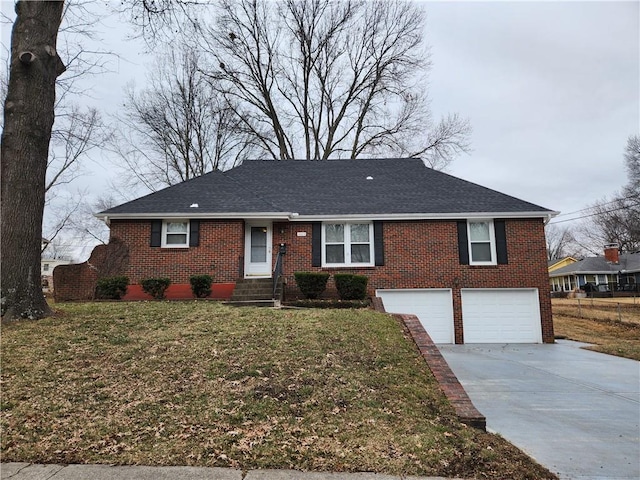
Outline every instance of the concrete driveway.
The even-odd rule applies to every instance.
[[[533,345],[505,344],[487,345],[438,345],[440,351],[480,412],[486,416],[488,430],[498,433],[564,479],[640,479],[640,362],[580,349],[581,344],[576,342],[559,341],[555,344]]]

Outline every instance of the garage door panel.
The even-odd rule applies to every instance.
[[[465,343],[541,343],[541,326],[537,290],[533,289],[463,289],[461,293],[464,336]]]
[[[453,319],[452,296],[450,290],[423,289],[408,289],[406,290],[379,290],[375,293],[382,299],[386,311],[392,313],[415,314],[427,332],[435,343],[453,343]]]

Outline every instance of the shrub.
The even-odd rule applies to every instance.
[[[143,291],[150,295],[159,300],[164,298],[166,290],[172,281],[168,278],[147,278],[140,281]]]
[[[294,300],[285,302],[286,305],[291,306],[307,308],[330,309],[361,309],[370,307],[368,300],[355,300],[321,299],[305,299],[303,300]]]
[[[194,275],[190,277],[190,281],[191,287],[192,292],[196,298],[204,298],[208,297],[211,293],[212,276],[204,274],[202,275]]]
[[[367,291],[368,277],[362,275],[348,274],[335,274],[334,277],[336,288],[341,299],[344,300],[365,300]]]
[[[311,299],[317,298],[325,291],[328,279],[330,275],[329,273],[321,272],[295,272],[294,274],[297,286],[306,298]]]
[[[96,293],[97,298],[102,299],[119,299],[126,293],[129,280],[127,276],[115,276],[111,277],[105,277],[97,280]]]

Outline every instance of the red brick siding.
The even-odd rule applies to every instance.
[[[348,272],[367,275],[369,279],[369,292],[372,296],[378,288],[451,288],[453,293],[455,340],[460,344],[463,338],[460,288],[538,288],[542,322],[543,342],[554,342],[546,257],[543,219],[508,219],[506,225],[508,265],[480,266],[459,265],[456,221],[384,221],[385,266],[360,268],[323,268],[311,266],[312,224],[280,222],[273,225],[273,261],[280,243],[287,243],[287,252],[283,260],[284,273],[287,283],[286,294],[288,298],[299,295],[293,274],[298,271]],[[186,249],[150,248],[150,221],[135,221],[113,220],[111,224],[111,236],[121,238],[130,248],[130,264],[126,273],[134,284],[144,277],[169,276],[174,283],[188,283],[189,275],[210,273],[217,283],[233,282],[239,277],[239,267],[244,255],[244,222],[240,220],[200,220],[200,246]],[[335,296],[335,287],[331,278],[325,296]]]
[[[357,268],[320,268],[311,266],[311,224],[275,224],[274,243],[287,242],[288,248],[283,264],[287,282],[287,295],[297,295],[293,273],[299,271],[347,272],[367,275],[369,279],[369,294],[373,295],[377,288],[452,288],[454,304],[454,326],[456,343],[462,343],[463,337],[461,299],[460,288],[538,288],[544,342],[553,342],[553,330],[546,258],[546,246],[542,219],[515,219],[506,221],[508,265],[480,266],[461,265],[459,261],[456,222],[451,220],[420,222],[395,222],[389,221],[384,223],[384,242],[385,266]],[[330,278],[325,296],[335,295],[335,288]],[[306,236],[298,237],[296,232],[306,232]]]
[[[200,220],[199,246],[187,248],[170,248],[150,247],[151,220],[112,220],[110,226],[110,238],[120,238],[129,248],[130,262],[126,272],[131,284],[137,284],[141,279],[162,276],[169,277],[174,284],[188,284],[190,275],[203,274],[212,275],[214,283],[224,283],[235,282],[238,277],[239,266],[244,253],[244,222],[240,220]]]

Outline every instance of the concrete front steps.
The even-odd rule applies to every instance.
[[[255,279],[239,279],[237,282],[230,300],[225,304],[236,306],[259,306],[270,307],[279,306],[282,296],[282,279],[279,282],[274,296],[273,287],[273,280],[270,278],[257,278]]]

